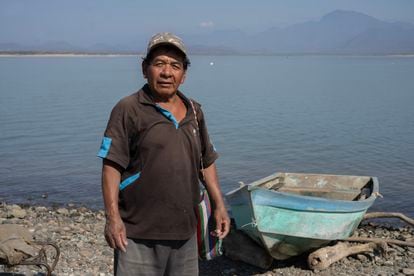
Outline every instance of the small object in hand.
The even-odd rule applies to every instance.
[[[216,236],[216,237],[221,235],[223,232],[221,230],[217,229],[215,230],[210,232],[210,233],[212,236]]]

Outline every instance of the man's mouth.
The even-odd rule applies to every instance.
[[[170,86],[173,84],[170,82],[158,82],[158,85],[165,87]]]

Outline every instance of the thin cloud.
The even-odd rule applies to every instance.
[[[205,21],[200,23],[200,27],[205,28],[210,28],[214,27],[214,23],[211,21]]]

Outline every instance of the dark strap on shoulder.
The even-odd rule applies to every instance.
[[[200,140],[201,141],[200,133],[200,129],[198,121],[198,118],[196,112],[195,107],[192,100],[191,99],[189,100],[193,111],[197,127],[198,133]],[[200,161],[201,169],[203,180],[205,180],[204,168],[202,158],[202,154],[200,151]]]

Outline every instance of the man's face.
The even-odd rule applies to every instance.
[[[177,91],[179,86],[184,82],[186,74],[183,63],[184,63],[184,59],[177,50],[161,47],[153,51],[152,58],[148,63],[148,64],[144,62],[142,68],[144,76],[147,80],[148,84],[152,91],[162,98],[168,98],[174,95]]]

